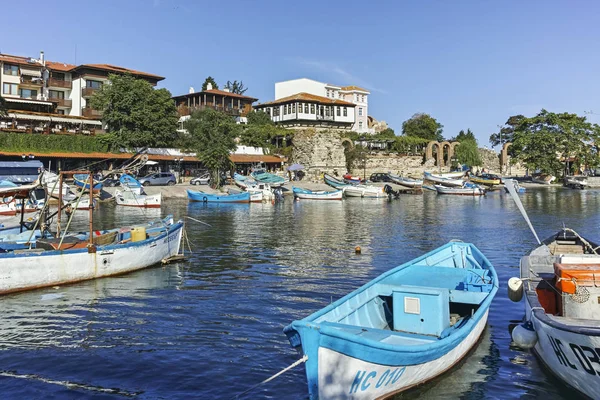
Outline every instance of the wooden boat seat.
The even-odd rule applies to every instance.
[[[415,334],[406,332],[361,327],[359,326],[328,322],[322,322],[321,325],[345,331],[345,332],[359,336],[369,340],[396,345],[403,346],[421,345],[428,343],[434,342],[438,339],[431,336]]]

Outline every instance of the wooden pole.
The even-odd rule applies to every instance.
[[[89,177],[90,186],[89,191],[89,202],[90,200],[89,209],[89,227],[90,231],[89,240],[89,246],[93,245],[93,199],[94,201],[93,194],[93,175],[91,171],[90,170]]]
[[[62,204],[63,182],[63,176],[62,172],[59,172],[59,184],[58,205],[57,226],[57,237],[61,236],[60,235],[61,224]]]

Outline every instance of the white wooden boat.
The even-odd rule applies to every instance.
[[[348,197],[376,198],[388,197],[387,196],[382,187],[373,186],[369,185],[364,185],[360,184],[358,185],[351,185],[343,187],[342,190],[345,196]]]
[[[565,228],[545,240],[527,256],[522,257],[520,264],[520,279],[512,278],[509,282],[509,293],[515,302],[525,297],[525,323],[515,328],[512,333],[513,339],[518,346],[532,349],[545,366],[565,384],[570,386],[590,398],[597,398],[600,391],[600,309],[597,302],[600,297],[600,256],[598,252],[598,245],[582,237],[572,230]]]
[[[132,207],[149,208],[160,208],[162,199],[161,192],[155,195],[137,194],[135,190],[130,190],[124,189],[123,191],[119,190],[116,190],[114,195],[115,199],[117,205],[122,206]]]
[[[438,194],[451,195],[481,196],[485,194],[485,190],[477,185],[471,183],[465,182],[462,187],[449,187],[441,185],[434,185],[435,188]]]
[[[532,176],[532,182],[541,184],[550,185],[555,179],[556,181],[556,177],[552,175],[542,174],[538,174],[540,175],[536,175]]]
[[[317,200],[343,200],[343,190],[327,191],[315,191],[294,187],[293,186],[293,191],[294,197],[298,199]]]
[[[341,399],[362,400],[381,399],[424,383],[444,373],[457,363],[476,345],[486,325],[490,304],[498,289],[498,277],[492,265],[476,247],[466,243],[453,242],[393,269],[304,319],[293,322],[283,330],[293,347],[299,350],[304,357],[310,399]]]
[[[441,178],[452,179],[460,178],[464,177],[467,173],[469,171],[457,171],[453,172],[441,173],[431,172],[430,174]]]
[[[254,182],[245,181],[246,185],[245,190],[251,194],[250,202],[260,202],[265,201],[270,202],[274,200],[275,196],[272,188],[268,183]]]
[[[569,176],[565,178],[564,185],[571,188],[578,189],[584,189],[589,186],[589,183],[586,176]]]
[[[109,235],[114,239],[108,244],[98,245],[76,238],[66,237],[64,242],[59,246],[60,239],[43,241],[38,238],[35,249],[12,251],[0,254],[0,294],[4,294],[50,286],[60,285],[129,272],[144,268],[158,263],[164,259],[178,254],[184,224],[180,221],[174,224],[166,224],[156,229],[146,231],[144,227],[127,230],[116,230]]]
[[[422,186],[423,184],[423,180],[421,179],[416,179],[389,174],[388,174],[391,179],[393,183],[410,188],[418,188]]]
[[[0,216],[13,216],[17,214],[16,204],[14,199],[11,198],[10,201],[6,202],[0,202]]]
[[[464,181],[461,179],[456,179],[444,177],[439,175],[435,175],[428,172],[424,172],[424,180],[439,184],[444,186],[453,187],[462,187]]]

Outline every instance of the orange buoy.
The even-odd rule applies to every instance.
[[[360,246],[356,246],[355,249],[355,253],[357,254],[361,254],[361,248]]]

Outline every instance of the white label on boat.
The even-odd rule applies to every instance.
[[[420,299],[418,298],[409,297],[405,297],[404,308],[404,312],[408,314],[420,314]]]

